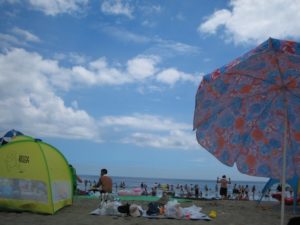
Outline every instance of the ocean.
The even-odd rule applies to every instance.
[[[193,188],[196,185],[198,185],[203,197],[207,197],[210,198],[215,197],[219,197],[219,184],[216,183],[216,180],[203,180],[181,179],[153,178],[133,177],[124,177],[112,176],[113,184],[113,193],[116,193],[122,189],[130,190],[141,187],[141,184],[146,185],[149,192],[151,192],[151,188],[159,185],[164,186],[169,185],[169,187],[173,186],[176,195],[178,195],[180,190],[180,186]],[[248,185],[249,189],[249,196],[250,200],[253,200],[253,194],[251,191],[253,186],[255,186],[256,190],[254,195],[254,199],[259,199],[262,194],[262,190],[267,182],[257,181],[236,181],[232,180],[228,187],[228,194],[233,196],[233,189],[234,185],[238,186],[244,186]],[[87,181],[82,183],[78,183],[78,188],[81,190],[87,190],[97,182],[100,176],[80,175],[81,179]],[[272,200],[270,196],[264,196],[262,200]],[[160,196],[162,195],[162,190],[158,190],[157,195]],[[271,193],[276,191],[276,186],[271,189]],[[125,183],[125,188],[121,188],[121,183]]]

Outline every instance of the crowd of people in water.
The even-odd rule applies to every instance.
[[[168,195],[179,197],[188,198],[206,198],[210,197],[219,198],[219,197],[224,198],[242,200],[255,200],[257,192],[255,184],[249,188],[249,185],[239,185],[235,183],[232,188],[230,193],[228,190],[228,185],[231,184],[230,178],[227,180],[224,174],[221,179],[217,178],[217,181],[215,185],[214,189],[205,184],[201,188],[199,184],[183,184],[185,185],[179,184],[175,185],[171,184],[165,184],[155,183],[149,190],[147,184],[142,182],[139,187],[143,190],[141,195],[149,195],[156,196],[159,189],[168,193]],[[124,180],[119,186],[119,188],[126,188]]]
[[[145,183],[141,181],[139,189],[141,195],[146,195],[156,196],[160,193],[166,193],[170,196],[184,198],[207,198],[245,200],[256,200],[261,197],[270,198],[271,194],[271,189],[269,188],[264,194],[260,189],[257,193],[257,189],[255,185],[250,186],[246,184],[246,185],[237,184],[237,183],[232,184],[231,179],[226,177],[224,174],[221,178],[217,178],[214,188],[206,184],[202,186],[198,184],[179,184],[175,185],[166,183],[167,184],[161,184],[156,182],[150,187]],[[105,168],[101,170],[100,176],[98,182],[85,179],[84,182],[80,179],[80,183],[84,183],[84,189],[83,193],[87,193],[91,191],[95,192],[99,187],[100,192],[104,192],[103,191],[111,193],[113,192],[113,184],[115,187],[115,193],[118,193],[118,190],[124,190],[129,188],[126,184],[124,180],[119,183],[121,184],[113,183],[112,178],[107,175],[107,171]],[[285,191],[290,193],[290,197],[294,193],[291,187],[287,186]],[[74,183],[76,189],[78,178],[75,170],[74,175]],[[281,192],[281,186],[279,183],[275,191]]]
[[[215,198],[243,200],[256,200],[262,194],[260,189],[259,191],[255,185],[250,186],[248,185],[243,185],[236,183],[232,184],[230,178],[227,179],[224,174],[220,180],[218,177],[214,188],[205,184],[200,186],[199,184],[162,184],[156,182],[149,187],[146,183],[142,182],[140,183],[141,195],[157,196],[158,193],[165,192],[170,196],[186,198]],[[121,190],[131,188],[126,185],[125,181],[122,181],[118,184],[114,182],[114,188],[116,193]],[[85,190],[89,190],[91,187],[95,186],[97,182],[89,180],[84,180]],[[270,196],[270,190],[265,193],[266,197]]]

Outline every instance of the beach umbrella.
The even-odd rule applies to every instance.
[[[224,164],[231,166],[235,164],[240,172],[250,175],[280,179],[284,190],[286,179],[296,176],[300,177],[300,44],[292,41],[279,40],[270,38],[254,49],[226,65],[203,77],[197,91],[194,115],[194,127],[198,143],[211,153]],[[284,220],[284,202],[282,198],[281,215],[281,225]]]
[[[11,139],[15,137],[15,136],[24,135],[23,133],[14,129],[11,130],[7,132],[6,132],[4,136],[0,138],[0,146],[5,144],[11,141]]]

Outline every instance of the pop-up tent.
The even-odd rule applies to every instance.
[[[52,214],[64,206],[72,204],[72,179],[67,160],[56,148],[40,140],[27,136],[19,135],[11,137],[10,142],[0,146],[0,208],[10,210],[29,211],[48,214]]]

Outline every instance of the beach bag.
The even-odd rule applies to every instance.
[[[288,223],[288,225],[299,225],[300,223],[300,217],[294,217],[290,219]]]
[[[160,209],[158,204],[153,202],[152,202],[148,204],[148,208],[146,212],[147,215],[159,215],[160,213]]]
[[[130,210],[129,212],[130,204],[126,203],[125,205],[122,205],[118,207],[118,212],[125,214],[130,215]]]

